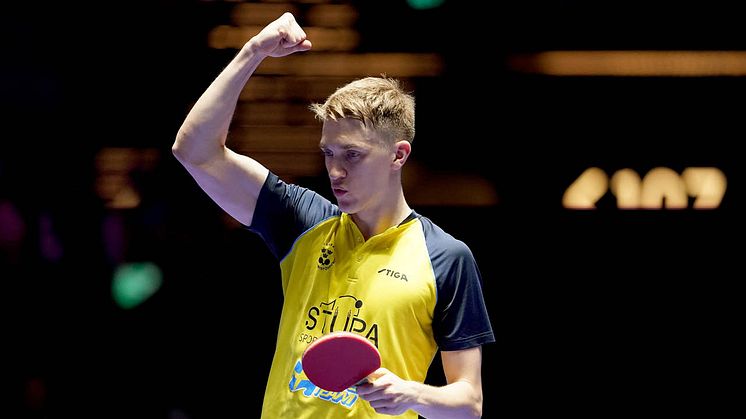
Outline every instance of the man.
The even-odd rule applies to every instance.
[[[237,154],[226,147],[228,130],[241,89],[264,58],[283,56],[310,49],[312,45],[292,15],[287,12],[249,40],[193,106],[179,131],[173,147],[174,154],[213,201],[245,226],[260,235],[280,262],[284,300],[276,348],[263,403],[262,418],[372,418],[384,415],[436,418],[480,417],[482,412],[481,345],[495,341],[483,299],[479,272],[468,247],[411,209],[404,198],[400,175],[411,151],[414,129],[414,99],[389,78],[363,78],[339,89],[324,102],[311,107],[323,124],[320,145],[337,205],[303,187],[286,183],[250,157]],[[306,379],[300,360],[304,349],[318,337],[339,329],[358,333],[373,342],[381,353],[382,367],[369,376],[369,382],[337,393],[320,390]],[[423,383],[436,351],[440,350],[447,385],[438,388]]]

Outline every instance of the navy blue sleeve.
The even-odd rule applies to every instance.
[[[454,238],[435,225],[428,218],[420,217],[424,228],[427,246],[436,279],[437,299],[433,320],[434,337],[440,349],[445,351],[462,350],[494,342],[495,340],[483,294],[481,274],[472,253],[466,244]]]
[[[340,213],[338,207],[314,191],[292,184],[285,183],[274,174],[270,172],[260,192],[249,230],[260,235],[276,258],[280,260],[289,252],[296,239],[306,231],[323,220]]]

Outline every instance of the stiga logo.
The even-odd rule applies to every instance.
[[[335,261],[335,257],[334,246],[332,243],[327,243],[322,247],[318,261],[317,265],[318,269],[323,270],[327,270],[333,266]]]
[[[386,276],[409,282],[408,281],[406,274],[393,270],[385,268],[384,268],[380,270],[376,273],[382,274]]]

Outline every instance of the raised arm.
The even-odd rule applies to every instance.
[[[173,153],[205,192],[226,212],[245,225],[251,224],[258,196],[269,170],[251,157],[238,154],[226,147],[228,131],[241,91],[264,58],[285,56],[295,52],[310,50],[311,44],[291,13],[285,13],[267,26],[245,44],[234,58],[210,85],[194,105],[179,130],[172,148]]]

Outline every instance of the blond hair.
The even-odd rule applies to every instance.
[[[329,96],[323,104],[313,104],[309,107],[315,114],[316,118],[322,121],[350,118],[358,119],[387,136],[392,142],[405,140],[411,143],[415,136],[414,113],[415,103],[412,95],[402,90],[398,80],[383,76],[381,77],[368,77],[355,80],[339,88]]]

